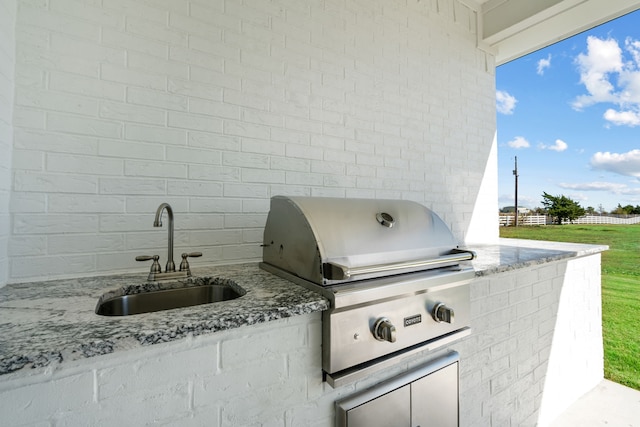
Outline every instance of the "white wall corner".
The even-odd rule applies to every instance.
[[[10,215],[9,203],[11,191],[12,173],[13,129],[13,112],[15,85],[15,51],[16,39],[15,35],[17,0],[0,0],[0,153],[3,153],[0,162],[0,288],[7,284],[9,275],[8,273],[9,267],[8,246],[10,230]]]
[[[601,283],[601,254],[596,254],[591,256],[570,260],[567,265],[562,286],[551,348],[542,397],[538,421],[539,426],[548,426],[573,403],[583,395],[597,386],[604,379],[604,356],[602,340]]]
[[[486,164],[477,198],[475,202],[468,230],[465,236],[465,244],[486,244],[497,243],[499,236],[498,205],[498,174],[497,151],[497,133],[494,133],[494,137]]]

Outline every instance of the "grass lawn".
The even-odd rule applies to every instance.
[[[640,225],[550,225],[552,226],[500,227],[500,237],[610,245],[608,251],[602,253],[602,305],[605,377],[615,382],[640,390]]]

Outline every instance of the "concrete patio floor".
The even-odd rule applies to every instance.
[[[551,427],[587,427],[596,426],[619,427],[640,427],[640,391],[635,390],[604,379],[599,385],[576,401],[573,405],[551,424]]]

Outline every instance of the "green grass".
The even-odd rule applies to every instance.
[[[602,253],[602,302],[604,361],[605,377],[615,382],[640,390],[640,225],[554,225],[550,226],[516,227],[500,227],[500,237],[609,245],[610,250]]]

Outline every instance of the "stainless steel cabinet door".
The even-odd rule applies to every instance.
[[[458,427],[459,423],[458,392],[458,363],[454,363],[428,375],[411,383],[411,427]]]
[[[403,374],[387,380],[336,402],[336,427],[459,427],[459,405],[458,364],[459,356],[457,352],[450,352],[421,366],[411,369]]]
[[[356,407],[347,411],[347,427],[410,427],[410,393],[410,384],[376,398],[362,405]]]

